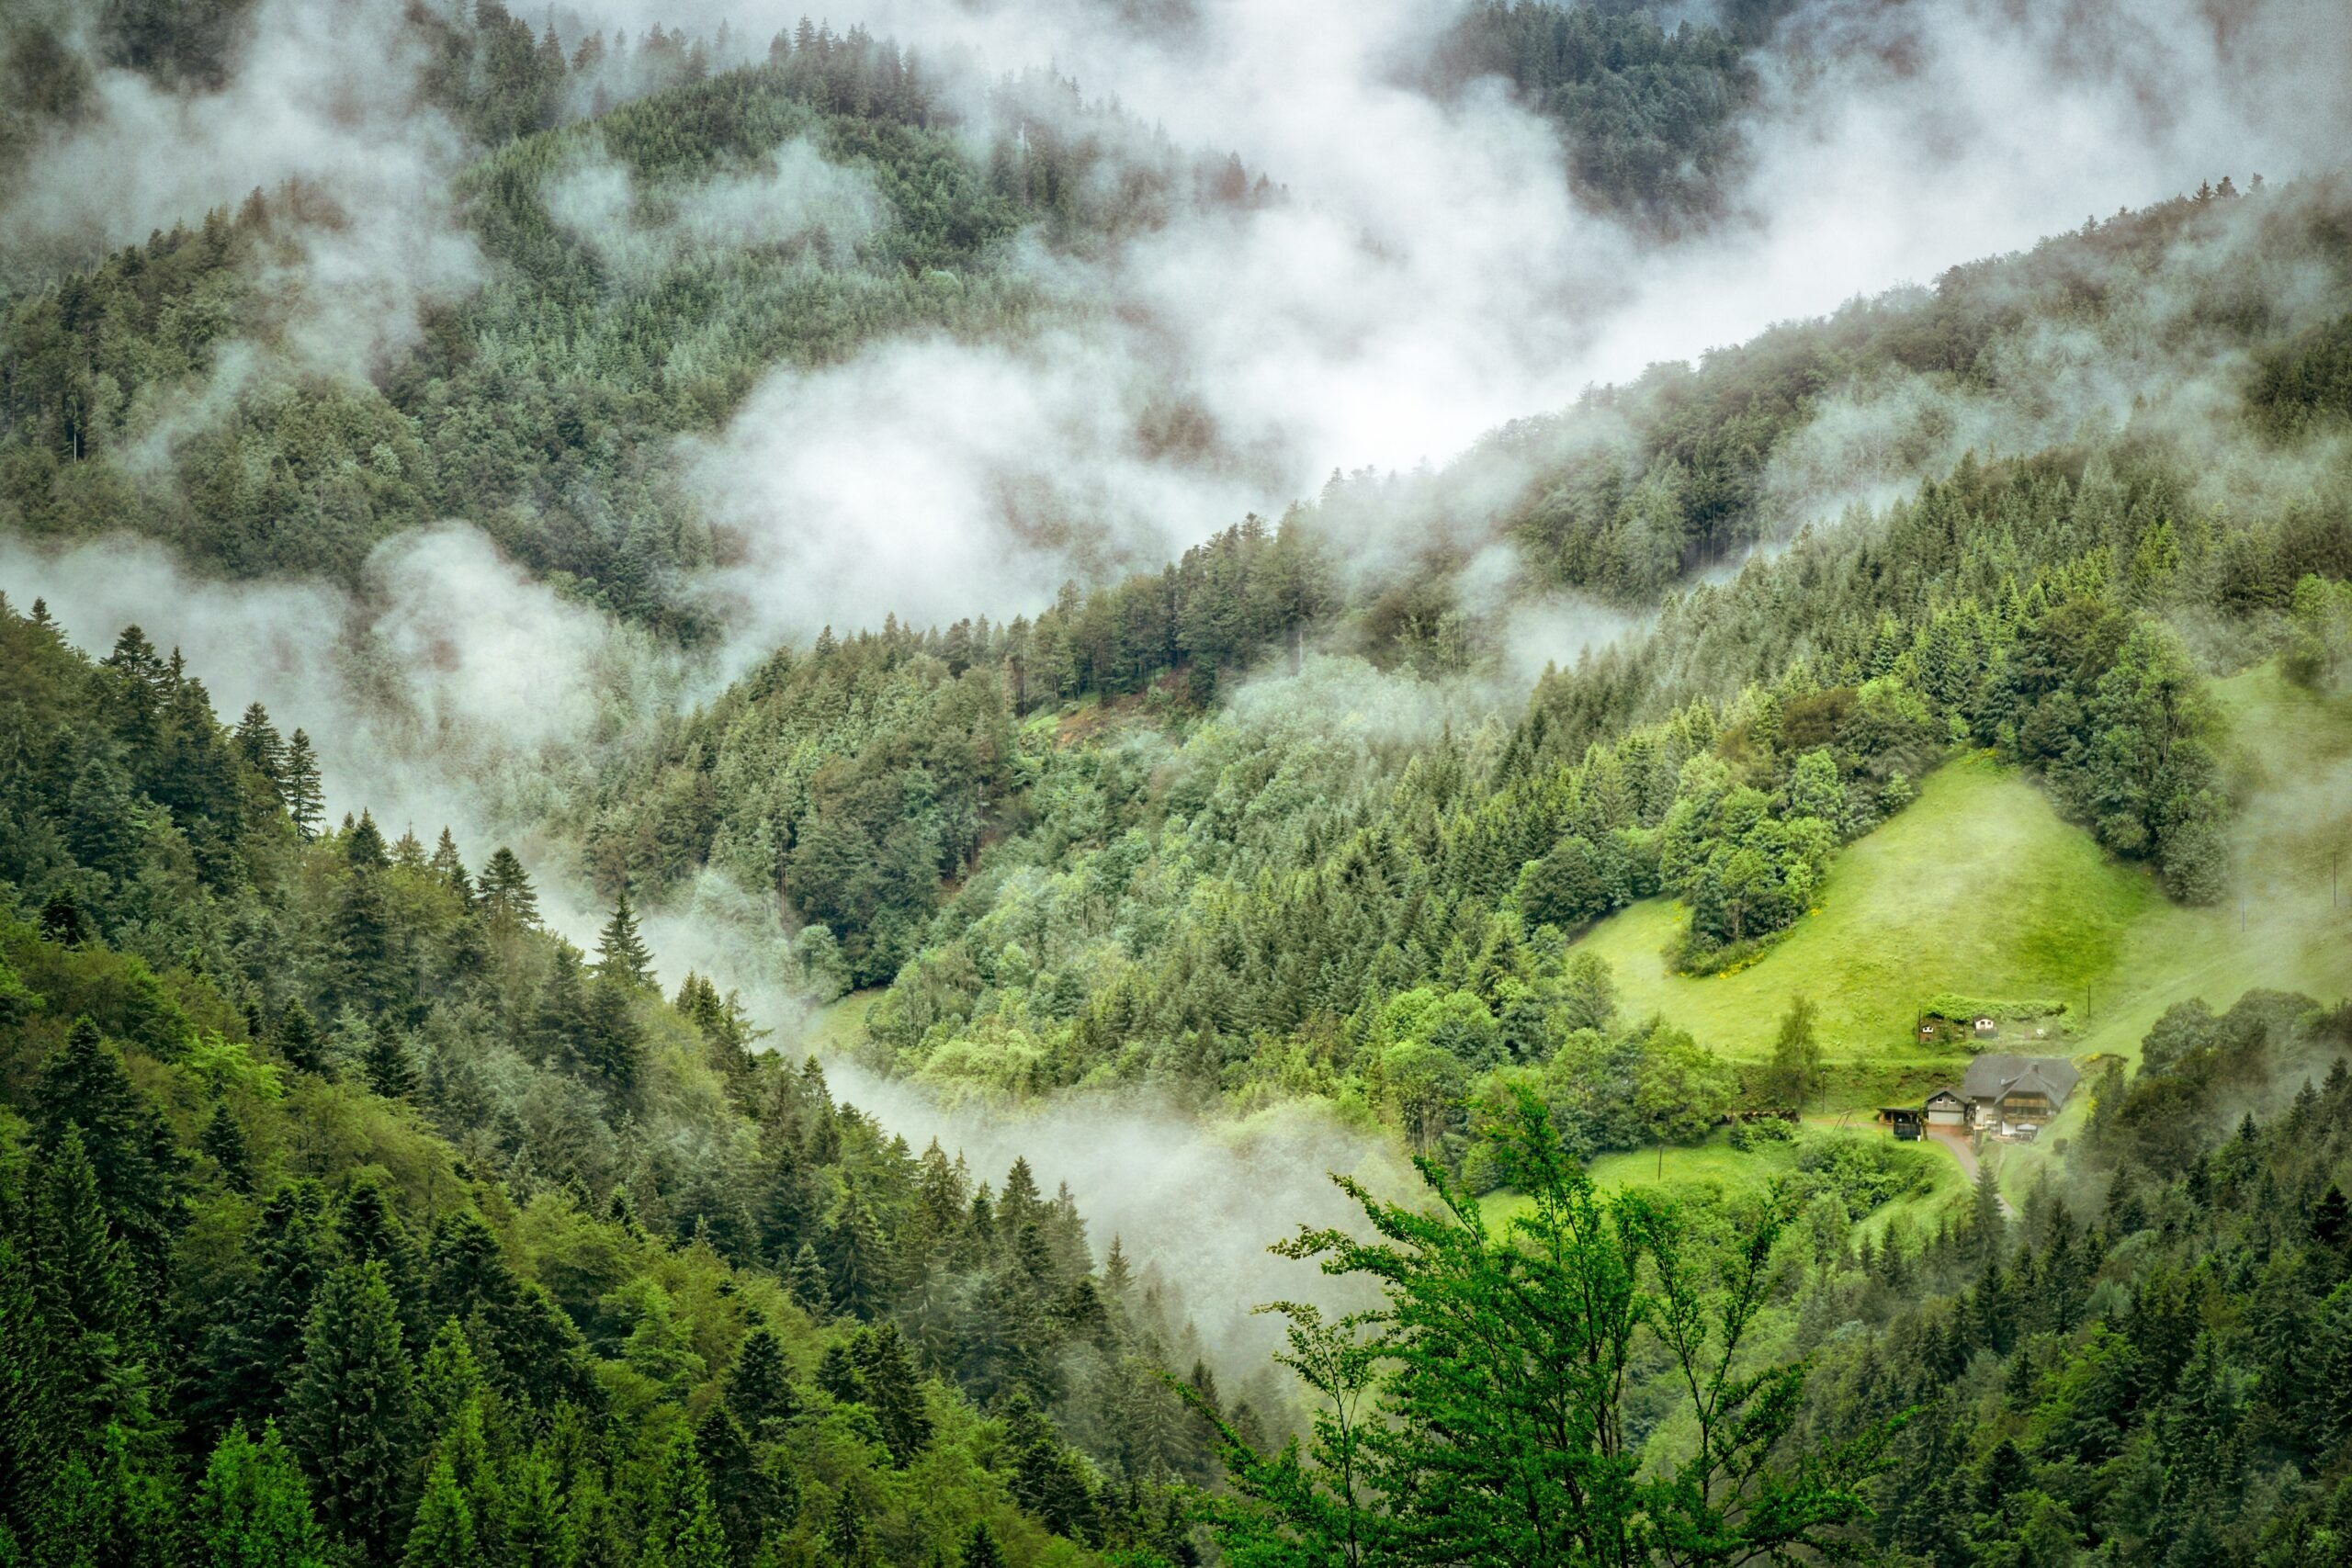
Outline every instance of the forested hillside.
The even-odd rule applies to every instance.
[[[2317,330],[2267,343],[2230,387],[2218,430],[2154,407],[2120,430],[2090,426],[2029,457],[1961,460],[1904,498],[1808,529],[1729,576],[1668,592],[1647,629],[1540,682],[1521,710],[1466,708],[1458,726],[1368,716],[1487,660],[1500,634],[1453,609],[1423,621],[1399,597],[1445,603],[1442,557],[1396,581],[1351,569],[1343,543],[1367,506],[1344,484],[1272,527],[1252,517],[1159,573],[1062,599],[1034,619],[863,633],[776,657],[614,782],[581,836],[599,880],[662,888],[707,865],[779,900],[799,929],[794,958],[817,995],[889,983],[863,1018],[876,1057],[897,1070],[1031,1093],[1084,1082],[1159,1082],[1245,1106],[1308,1092],[1368,1105],[1423,1147],[1464,1147],[1466,1109],[1487,1075],[1532,1074],[1553,1087],[1555,1120],[1607,1149],[1792,1091],[1788,1073],[1736,1075],[1706,1047],[1652,1018],[1615,1016],[1603,961],[1572,948],[1592,923],[1645,898],[1677,900],[1676,969],[1701,976],[1747,965],[1810,909],[1839,848],[1904,808],[1926,772],[1968,751],[2022,766],[2110,855],[2151,865],[2170,898],[2211,903],[2233,886],[2228,737],[2206,682],[2277,649],[2307,685],[2334,689],[2352,558],[2327,408],[2331,335]],[[1946,364],[1980,363],[1985,400],[2029,397],[2027,339],[2076,312],[2138,333],[2156,289],[2115,282],[2135,266],[2200,284],[2238,255],[2258,260],[2244,302],[2165,303],[2169,331],[2263,343],[2290,256],[2341,261],[2339,197],[2324,186],[2289,196],[2189,200],[2098,228],[1919,299],[1796,328],[1690,375],[1689,402],[1655,387],[1641,393],[1727,451],[1753,409],[1754,378],[1851,389],[1844,357],[1940,337]],[[2233,509],[2203,472],[2213,450],[2276,468],[2259,509]],[[2281,202],[2198,237],[2217,204]],[[1971,293],[2020,301],[1968,333]],[[1466,489],[1491,451],[1419,486]],[[1329,655],[1351,649],[1390,666],[1402,684]],[[1233,676],[1266,673],[1221,703]]]
[[[1185,1559],[1193,1550],[1176,1491],[1212,1473],[1208,1432],[1186,1414],[1164,1368],[1261,1441],[1283,1407],[1219,1403],[1172,1294],[1131,1269],[1115,1238],[1091,1238],[1070,1192],[1043,1193],[1024,1161],[999,1177],[932,1146],[919,1154],[829,1092],[821,1070],[765,1049],[735,996],[690,973],[665,998],[624,897],[591,956],[541,928],[528,873],[503,848],[469,872],[451,841],[387,840],[369,817],[325,828],[307,734],[281,738],[260,708],[223,728],[199,679],[130,628],[97,664],[66,645],[38,606],[0,609],[6,780],[0,787],[0,879],[17,893],[0,933],[0,1552],[27,1563],[503,1563],[1093,1561],[1099,1551]]]
[[[27,3],[0,27],[0,1568],[908,1568],[2198,1564],[2352,1565],[2352,208],[2334,7],[2154,0],[2124,21],[1964,5],[1001,1],[812,18],[455,3]],[[2022,1124],[1964,1084],[2024,1053],[2056,1099]],[[1970,1126],[1922,1125],[1947,1087]]]

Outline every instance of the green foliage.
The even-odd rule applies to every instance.
[[[1290,1364],[1319,1399],[1313,1442],[1268,1459],[1223,1426],[1234,1495],[1213,1514],[1221,1544],[1234,1562],[1736,1562],[1762,1555],[1837,1549],[1871,1513],[1863,1490],[1883,1466],[1887,1426],[1831,1444],[1789,1441],[1798,1424],[1806,1370],[1802,1363],[1752,1366],[1739,1354],[1772,1296],[1775,1249],[1790,1214],[1776,1194],[1730,1243],[1715,1243],[1669,1202],[1634,1195],[1605,1203],[1560,1145],[1538,1100],[1523,1093],[1492,1130],[1508,1179],[1531,1202],[1502,1234],[1430,1164],[1422,1165],[1442,1209],[1433,1214],[1384,1202],[1343,1179],[1379,1241],[1308,1229],[1276,1250],[1378,1285],[1379,1309],[1330,1323],[1312,1307],[1286,1303]],[[1646,1465],[1626,1410],[1649,1353],[1665,1364],[1656,1382],[1691,1423],[1691,1440]]]
[[[954,1556],[983,1518],[1011,1562],[1189,1550],[1176,1489],[1211,1477],[1210,1440],[1151,1372],[1191,1336],[1173,1293],[1096,1265],[1077,1205],[1016,1163],[997,1196],[934,1145],[919,1156],[829,1093],[821,1072],[759,1052],[741,1001],[694,977],[675,1006],[629,976],[633,910],[614,921],[599,974],[535,920],[530,878],[512,853],[493,857],[478,896],[454,845],[386,844],[367,815],[310,840],[276,803],[248,822],[217,881],[190,875],[179,896],[200,957],[157,973],[110,944],[149,934],[97,899],[97,919],[0,923],[0,951],[29,998],[0,1021],[0,1527],[38,1562],[72,1561],[85,1542],[107,1562],[728,1562],[816,1551],[849,1498],[863,1549]],[[40,688],[106,698],[112,677],[45,633],[22,644],[28,696],[60,704],[40,754],[105,716]],[[131,846],[122,870],[137,884],[182,850],[162,833]],[[999,1470],[981,1399],[1024,1402]],[[53,863],[67,886],[92,886],[68,849]],[[10,800],[50,810],[21,777]],[[7,612],[0,637],[33,625]]]
[[[313,1517],[306,1483],[273,1423],[265,1427],[260,1441],[253,1441],[242,1425],[232,1425],[214,1449],[197,1492],[192,1533],[205,1568],[325,1568],[332,1562],[325,1536]]]
[[[1457,92],[1480,76],[1502,75],[1530,107],[1556,123],[1567,152],[1571,188],[1598,206],[1625,209],[1666,229],[1702,224],[1725,211],[1725,186],[1745,165],[1736,118],[1753,100],[1758,83],[1736,41],[1713,26],[1667,28],[1639,9],[1487,0],[1465,12],[1442,40],[1425,69],[1434,87]]]

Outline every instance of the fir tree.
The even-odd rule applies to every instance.
[[[304,840],[316,839],[324,811],[319,767],[306,731],[299,728],[293,733],[286,748],[278,793],[288,815]]]
[[[276,798],[283,805],[283,782],[286,761],[286,746],[261,703],[251,703],[242,716],[233,736],[239,756],[261,776]]]
[[[831,1314],[833,1303],[824,1268],[818,1258],[813,1245],[804,1240],[795,1253],[786,1278],[786,1292],[790,1298],[812,1317],[821,1322]]]
[[[333,1538],[379,1562],[390,1559],[407,1517],[416,1440],[413,1374],[402,1344],[396,1306],[379,1263],[335,1269],[322,1287],[304,1335],[301,1369],[288,1398],[287,1435],[315,1485],[320,1517]]]
[[[250,1156],[240,1123],[225,1100],[216,1100],[199,1138],[199,1150],[212,1160],[223,1184],[235,1191],[249,1192],[253,1187]]]
[[[265,1426],[260,1442],[250,1440],[242,1423],[235,1423],[216,1446],[196,1495],[192,1531],[200,1568],[329,1568],[332,1560],[325,1536],[315,1519],[304,1479],[273,1423]]]
[[[480,894],[484,915],[495,930],[532,930],[537,926],[539,916],[535,889],[519,860],[509,848],[501,845],[487,863],[480,878]]]
[[[994,1536],[985,1523],[975,1523],[964,1543],[958,1559],[959,1568],[1004,1568],[1005,1561]]]
[[[447,1457],[435,1461],[427,1478],[413,1525],[407,1536],[401,1568],[474,1568],[478,1545],[473,1511]]]
[[[640,938],[638,920],[624,885],[611,916],[600,933],[597,949],[599,976],[632,987],[648,987],[654,983],[650,952]]]
[[[298,1000],[288,1002],[277,1017],[270,1042],[286,1063],[297,1071],[315,1074],[324,1071],[325,1062],[322,1038],[315,1021],[306,1008]]]
[[[763,1325],[747,1336],[727,1385],[724,1402],[750,1436],[763,1441],[777,1440],[798,1408],[782,1344],[773,1330]]]
[[[472,885],[449,829],[445,825],[441,829],[435,850],[427,862],[427,868],[464,899],[471,900]]]

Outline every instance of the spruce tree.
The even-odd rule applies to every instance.
[[[767,1520],[778,1508],[776,1484],[752,1451],[745,1431],[725,1402],[713,1405],[696,1429],[694,1445],[707,1482],[710,1503],[735,1562],[748,1562],[761,1542]]]
[[[135,1266],[116,1236],[102,1200],[96,1170],[85,1155],[79,1128],[69,1122],[45,1159],[30,1217],[29,1235],[36,1297],[51,1334],[69,1399],[95,1394],[98,1382],[136,1354],[143,1325]],[[104,1407],[91,1406],[84,1419],[103,1420]]]
[[[279,793],[288,817],[305,840],[316,839],[324,812],[320,770],[307,733],[298,727],[288,741],[285,751]]]
[[[267,1418],[278,1412],[299,1365],[302,1341],[320,1283],[329,1266],[318,1190],[309,1182],[281,1184],[264,1204],[253,1244],[253,1272],[248,1281],[223,1305],[204,1343],[205,1391],[200,1408],[217,1419]]]
[[[325,1071],[325,1062],[321,1033],[312,1016],[298,999],[288,1002],[277,1018],[271,1037],[271,1043],[282,1058],[298,1072],[317,1074]]]
[[[402,1568],[472,1568],[477,1561],[478,1541],[473,1511],[447,1457],[437,1460],[431,1468],[401,1558]]]
[[[441,829],[435,847],[427,863],[427,867],[462,898],[471,901],[472,885],[449,829],[445,825]]]
[[[261,703],[253,703],[245,709],[233,736],[238,753],[265,781],[274,795],[283,803],[283,780],[286,762],[286,746]]]
[[[713,1501],[695,1443],[691,1436],[682,1436],[671,1444],[656,1478],[640,1562],[644,1568],[727,1568],[729,1540]]]
[[[224,1185],[235,1191],[248,1192],[253,1189],[250,1156],[240,1123],[225,1100],[216,1100],[199,1138],[199,1149],[211,1159]]]
[[[1005,1560],[993,1535],[985,1523],[976,1523],[967,1538],[958,1559],[959,1568],[1004,1568]]]
[[[168,1236],[180,1221],[179,1198],[186,1160],[154,1106],[130,1081],[119,1053],[103,1039],[96,1024],[86,1015],[76,1021],[65,1043],[51,1060],[33,1093],[37,1142],[51,1155],[69,1123],[76,1127],[107,1210],[149,1275],[160,1280]]]
[[[337,1269],[322,1285],[305,1331],[301,1369],[288,1399],[287,1435],[315,1485],[320,1517],[334,1538],[375,1562],[389,1562],[408,1516],[417,1438],[413,1370],[404,1350],[397,1309],[379,1263]]]
[[[622,984],[599,975],[588,989],[583,1066],[614,1094],[625,1099],[634,1092],[643,1065],[644,1039],[630,991]]]
[[[924,1387],[896,1324],[885,1322],[873,1328],[861,1330],[852,1340],[851,1354],[856,1367],[865,1402],[873,1411],[895,1465],[903,1470],[930,1442],[933,1427],[927,1411]]]
[[[638,921],[625,885],[610,918],[599,934],[597,971],[602,977],[635,987],[653,985],[650,953],[641,939]]]
[[[396,935],[393,914],[383,879],[374,871],[356,868],[341,888],[330,934],[334,994],[338,1002],[371,1021],[379,1018],[401,998],[404,985],[397,970]]]
[[[480,877],[480,894],[485,917],[496,930],[526,930],[537,928],[539,917],[535,890],[521,863],[509,847],[501,846],[494,852]]]
[[[306,1483],[273,1423],[265,1426],[260,1442],[251,1440],[240,1421],[217,1443],[196,1495],[192,1532],[198,1568],[327,1568],[332,1560],[326,1538],[313,1514]]]
[[[415,1093],[417,1077],[406,1038],[401,1031],[389,1025],[374,1030],[362,1063],[369,1087],[379,1095],[387,1099],[402,1100],[410,1098]]]
[[[386,842],[370,812],[363,808],[356,823],[345,835],[345,852],[349,864],[356,871],[379,871],[388,868],[390,863]]]
[[[751,1437],[763,1441],[777,1440],[798,1408],[782,1344],[773,1330],[763,1325],[747,1336],[727,1385],[725,1403]]]

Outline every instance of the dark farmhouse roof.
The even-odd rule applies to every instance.
[[[1973,1100],[1998,1100],[2013,1095],[2043,1095],[2053,1106],[2063,1104],[2080,1079],[2079,1070],[2064,1058],[2027,1057],[2004,1054],[1988,1054],[1977,1056],[1967,1068],[1962,1082],[1962,1094]]]
[[[1962,1097],[1958,1089],[1947,1087],[1936,1090],[1927,1096],[1924,1103],[1931,1105],[1940,1100],[1948,1100],[1957,1102],[1962,1100]]]

